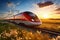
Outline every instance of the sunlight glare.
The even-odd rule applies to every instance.
[[[43,14],[42,16],[44,19],[49,18],[49,15],[47,14]]]

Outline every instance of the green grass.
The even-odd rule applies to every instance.
[[[13,29],[17,29],[16,25],[9,23],[0,23],[0,33],[4,31],[5,30]]]

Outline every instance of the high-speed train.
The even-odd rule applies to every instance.
[[[39,20],[39,19],[34,13],[27,11],[20,13],[13,16],[7,19],[10,20],[12,22],[17,22],[15,23],[20,24],[28,26],[38,26],[42,24],[41,20]]]

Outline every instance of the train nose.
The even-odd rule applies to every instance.
[[[34,24],[39,25],[43,24],[41,23],[43,22],[37,22]]]
[[[41,25],[43,23],[41,22],[31,22],[31,24],[36,25]]]
[[[38,19],[36,19],[34,20],[33,18],[31,23],[34,25],[41,25],[42,23],[42,21]]]

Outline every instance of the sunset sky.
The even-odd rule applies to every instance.
[[[38,7],[37,3],[39,3],[39,2],[45,2],[49,0],[0,0],[0,17],[6,17],[10,15],[13,15],[13,14],[19,14],[17,13],[17,10],[20,10],[18,12],[30,11],[34,13],[40,18],[44,19],[43,18],[57,18],[60,19],[60,10],[59,7],[60,7],[60,0],[51,0],[54,4],[53,5],[50,5],[45,7],[40,8]],[[9,13],[12,13],[12,14],[9,14]],[[57,10],[58,8],[59,10]],[[9,15],[8,14],[9,14]]]

